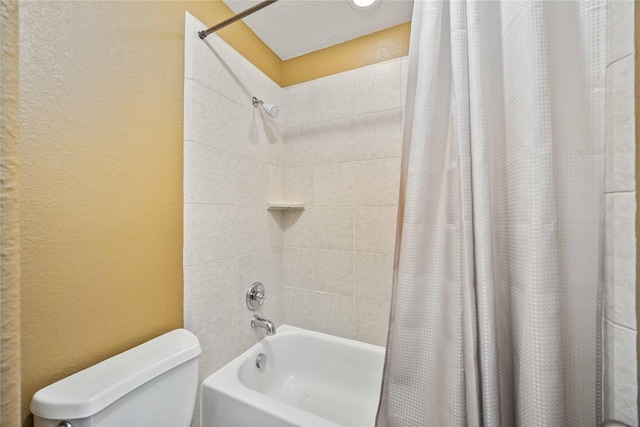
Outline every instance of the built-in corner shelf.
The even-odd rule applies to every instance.
[[[271,210],[304,210],[304,201],[268,201],[269,206],[268,209]]]

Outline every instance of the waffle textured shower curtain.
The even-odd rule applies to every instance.
[[[412,24],[399,222],[392,313],[377,426],[594,426],[599,415],[599,295],[602,279],[602,228],[603,220],[605,21],[605,1],[416,1]]]

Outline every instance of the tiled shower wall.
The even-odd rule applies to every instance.
[[[633,426],[638,426],[637,402],[636,315],[636,251],[635,226],[636,208],[635,163],[634,52],[634,2],[630,0],[608,0],[607,5],[607,60],[606,117],[605,242],[604,337],[604,375],[603,386],[604,420],[615,419]]]
[[[284,242],[284,291],[281,318],[282,323],[381,345],[386,344],[391,291],[402,142],[404,77],[406,73],[406,57],[350,71],[284,89],[285,125],[283,161],[283,198],[305,202],[305,211],[286,212],[283,217]]]
[[[267,210],[270,188],[270,176],[281,177],[282,140],[283,130],[280,124],[252,106],[250,98],[254,95],[269,102],[281,104],[282,89],[215,35],[209,36],[204,42],[198,38],[197,31],[206,27],[188,14],[186,20],[185,66],[184,204],[184,325],[199,338],[203,351],[200,360],[200,381],[219,369],[264,336],[264,331],[250,328],[251,312],[245,307],[244,294],[252,282],[259,281],[265,285],[269,297],[258,313],[268,318],[278,304],[278,287],[282,286],[282,231],[274,222],[274,216]],[[198,425],[197,410],[193,425]]]

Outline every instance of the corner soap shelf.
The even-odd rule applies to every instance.
[[[269,201],[268,204],[269,205],[268,210],[304,210],[304,202],[300,201]]]

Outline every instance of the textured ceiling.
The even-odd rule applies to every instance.
[[[244,21],[282,60],[286,60],[385,29],[411,20],[413,0],[379,0],[368,9],[358,9],[350,5],[351,0],[280,0],[244,19]],[[236,14],[256,4],[260,0],[223,0]]]

